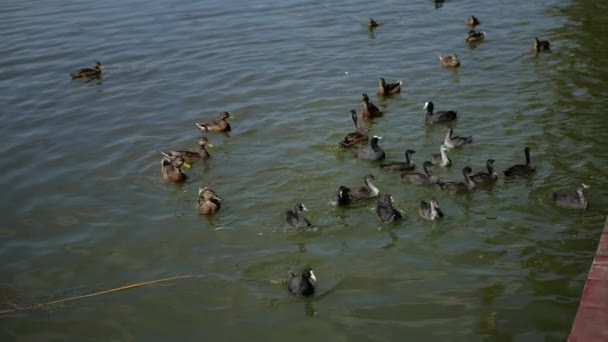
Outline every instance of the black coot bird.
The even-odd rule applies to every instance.
[[[430,102],[426,102],[423,108],[426,110],[425,121],[431,123],[444,123],[452,121],[457,119],[457,112],[452,110],[444,111],[433,112],[434,108],[433,102],[428,101]]]
[[[286,222],[291,226],[295,228],[306,228],[312,225],[308,219],[303,216],[303,212],[309,210],[301,203],[294,206],[294,208],[289,210],[285,211]]]
[[[422,218],[426,220],[436,220],[443,217],[444,215],[439,206],[436,200],[430,200],[429,202],[421,201],[419,208],[419,213]]]
[[[561,207],[575,209],[588,209],[588,203],[584,195],[583,191],[590,187],[586,185],[581,183],[576,189],[576,194],[563,193],[559,192],[554,192],[552,195],[553,202],[557,205]]]
[[[346,206],[350,204],[351,202],[351,197],[350,195],[351,189],[345,186],[340,186],[336,195],[330,202],[331,205],[338,206]]]
[[[472,175],[471,178],[475,183],[479,184],[483,183],[488,184],[492,184],[496,182],[498,178],[498,177],[496,173],[493,168],[493,163],[496,161],[492,159],[487,159],[486,164],[487,172],[478,172]]]
[[[535,167],[531,164],[530,153],[530,147],[525,147],[525,154],[526,164],[517,164],[512,166],[508,169],[503,172],[505,176],[509,177],[527,175],[531,173],[535,172]]]
[[[420,185],[436,184],[439,180],[439,177],[432,175],[431,169],[433,165],[430,161],[425,161],[423,164],[424,173],[414,172],[406,172],[401,174],[402,181]]]
[[[296,296],[301,297],[305,297],[312,296],[315,291],[316,282],[317,280],[313,272],[312,268],[308,267],[302,271],[300,277],[293,272],[291,272],[290,277],[288,281],[288,289],[290,293]]]
[[[470,178],[470,174],[473,170],[468,166],[462,169],[464,180],[464,182],[455,181],[445,182],[440,182],[438,183],[442,190],[459,191],[472,191],[475,187],[475,182]]]
[[[394,200],[390,194],[383,194],[378,200],[377,205],[376,212],[378,216],[383,222],[388,223],[393,222],[402,218],[402,216],[399,211],[394,208]]]
[[[401,161],[395,161],[383,163],[381,166],[382,169],[389,171],[397,172],[397,171],[401,172],[410,171],[415,169],[415,164],[411,161],[411,157],[416,151],[409,149],[405,151],[405,162]]]
[[[378,136],[373,136],[370,142],[370,146],[365,148],[361,148],[353,151],[353,155],[357,158],[367,160],[375,160],[373,161],[381,160],[385,158],[385,153],[383,149],[378,146],[378,141],[383,138]]]

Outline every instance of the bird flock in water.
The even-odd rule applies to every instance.
[[[416,164],[411,160],[416,151],[409,149],[405,151],[405,160],[384,162],[379,165],[381,169],[388,172],[398,173],[403,182],[417,185],[438,186],[441,190],[457,193],[470,192],[481,186],[490,187],[498,181],[498,174],[493,168],[494,159],[487,159],[485,170],[473,174],[469,165],[462,169],[463,181],[445,181],[433,174],[432,167],[452,167],[452,160],[448,153],[451,149],[461,148],[473,143],[472,136],[455,136],[452,127],[445,127],[446,134],[438,153],[432,153],[422,165],[422,172],[415,172]],[[339,144],[343,149],[352,149],[352,154],[355,158],[374,161],[383,161],[386,156],[384,150],[378,145],[382,137],[369,134],[362,124],[360,120],[372,120],[383,116],[383,112],[371,102],[367,94],[362,93],[359,111],[350,111],[355,130],[347,134]],[[369,174],[364,177],[362,186],[354,187],[340,186],[330,204],[334,206],[344,207],[354,203],[377,199],[376,210],[377,215],[382,222],[388,223],[400,220],[403,216],[395,207],[394,199],[390,194],[382,193],[373,183],[375,175]],[[187,180],[187,175],[182,168],[190,168],[195,162],[208,160],[211,156],[206,147],[214,147],[206,137],[198,139],[199,151],[179,150],[162,152],[161,173],[164,180],[178,183]],[[298,274],[291,272],[286,284],[290,293],[297,296],[310,296],[314,294],[317,280],[312,268],[306,267]],[[588,209],[588,204],[583,192],[589,186],[582,184],[577,186],[574,193],[553,192],[552,197],[553,202],[560,207],[576,209]],[[204,186],[198,190],[197,209],[200,214],[214,214],[220,210],[223,199],[213,190]],[[303,214],[307,209],[303,203],[298,203],[291,209],[285,211],[285,221],[291,227],[298,230],[307,230],[314,226]],[[456,110],[435,111],[433,101],[424,103],[425,121],[429,124],[448,124],[456,120],[458,116]],[[227,120],[234,117],[229,112],[220,112],[217,120],[194,123],[201,133],[219,132],[226,133],[231,132],[231,127]],[[510,178],[529,175],[535,173],[535,168],[531,161],[529,147],[524,147],[525,163],[514,165],[503,171],[504,177]],[[428,220],[441,219],[444,215],[436,199],[420,202],[418,211],[421,218]],[[70,74],[73,79],[83,79],[88,81],[102,78],[102,65],[98,60],[92,68],[84,68]],[[486,32],[473,30],[480,22],[474,15],[464,21],[471,29],[465,37],[465,42],[475,44],[485,40]],[[403,81],[387,83],[384,78],[379,78],[377,96],[388,97],[401,92]],[[440,54],[439,59],[442,66],[455,69],[461,65],[457,54]],[[534,54],[550,50],[550,42],[535,37],[531,49]],[[369,17],[368,28],[372,31],[381,24]]]

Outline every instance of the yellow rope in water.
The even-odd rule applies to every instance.
[[[159,279],[138,283],[132,284],[110,289],[92,293],[83,295],[66,298],[43,303],[36,304],[24,307],[5,310],[0,311],[0,314],[4,314],[9,313],[41,307],[65,302],[73,300],[81,299],[105,294],[118,291],[126,290],[147,285],[155,283],[163,282],[178,279],[189,278],[193,277],[190,275],[181,275],[172,277]]]

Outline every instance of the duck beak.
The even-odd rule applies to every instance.
[[[186,162],[185,161],[182,165],[187,168],[190,169],[192,166],[190,163]]]
[[[215,146],[211,143],[207,142],[206,145],[206,146],[210,147],[214,147]]]
[[[236,117],[232,114],[230,114],[229,117],[231,119],[235,119]]]

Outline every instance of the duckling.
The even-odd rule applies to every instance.
[[[203,138],[199,139],[198,143],[200,147],[200,151],[196,152],[184,150],[176,151],[170,151],[163,153],[169,156],[173,159],[179,157],[183,158],[187,162],[191,164],[195,163],[200,160],[208,160],[210,157],[210,153],[207,151],[206,146],[213,147],[213,144],[210,143],[207,138],[203,137]]]
[[[484,40],[485,38],[485,32],[481,31],[478,31],[470,30],[465,38],[465,41],[469,43],[478,42],[480,42]]]
[[[535,36],[532,48],[532,51],[537,53],[541,51],[550,51],[550,42],[547,40],[540,40],[536,37]]]
[[[476,17],[472,15],[472,16],[468,18],[465,20],[465,24],[469,26],[474,27],[480,24],[480,22]]]
[[[379,26],[379,25],[374,19],[370,18],[369,19],[368,24],[368,28],[371,29],[373,29]]]
[[[444,167],[449,167],[452,165],[452,161],[448,155],[447,154],[448,149],[445,145],[440,145],[440,153],[431,153],[431,160],[430,160],[433,165],[438,165]]]
[[[468,166],[464,168],[462,172],[465,180],[464,182],[453,181],[447,182],[437,182],[442,190],[459,191],[472,191],[475,187],[475,182],[470,178],[470,174],[473,170]]]
[[[569,193],[554,192],[552,195],[553,202],[558,206],[565,208],[578,209],[588,209],[588,203],[582,192],[590,187],[586,185],[581,183],[576,189],[576,195],[568,194]]]
[[[210,131],[219,132],[230,132],[231,130],[230,124],[225,120],[229,118],[234,118],[230,113],[226,112],[221,112],[219,115],[219,119],[211,122],[207,122],[195,123],[198,128],[203,132],[212,132]]]
[[[101,78],[102,76],[102,68],[103,68],[102,64],[98,61],[96,61],[96,62],[93,67],[94,68],[84,68],[77,71],[71,73],[70,75],[72,79],[89,78],[89,79],[96,78]]]
[[[423,164],[424,173],[412,172],[406,172],[401,174],[402,181],[407,182],[414,184],[423,185],[435,184],[439,181],[439,177],[432,175],[431,169],[433,165],[430,161],[425,161]]]
[[[303,216],[303,212],[308,210],[303,203],[298,204],[292,209],[285,211],[286,222],[291,226],[296,229],[301,228],[306,228],[312,226],[309,220]]]
[[[365,185],[355,189],[350,192],[350,198],[356,200],[361,200],[374,198],[379,195],[379,189],[371,181],[377,179],[371,174],[369,174],[364,177],[364,183]]]
[[[401,172],[410,171],[415,169],[415,164],[411,161],[411,157],[416,151],[409,149],[405,150],[405,156],[406,162],[399,161],[395,161],[384,163],[381,166],[382,169],[389,171],[397,171]]]
[[[350,194],[351,190],[351,189],[345,186],[340,186],[337,194],[330,202],[331,205],[336,206],[346,206],[350,204],[351,200]]]
[[[308,297],[314,295],[317,281],[315,274],[313,272],[312,268],[308,267],[302,271],[300,277],[294,273],[292,271],[288,280],[288,289],[289,293],[295,296],[300,297]]]
[[[401,87],[403,83],[403,81],[399,80],[394,83],[386,83],[384,79],[385,78],[379,78],[378,93],[379,96],[387,96],[399,93],[401,92]]]
[[[419,207],[419,214],[423,219],[428,220],[436,220],[442,218],[444,215],[440,208],[436,200],[431,200],[427,203],[426,201],[421,201]]]
[[[449,128],[443,143],[443,145],[449,149],[451,149],[462,146],[462,145],[469,144],[473,142],[473,140],[472,136],[467,137],[453,136],[453,129]]]
[[[442,65],[446,67],[459,67],[460,63],[457,55],[455,54],[441,54],[440,56],[439,54],[439,59]]]
[[[206,187],[202,188],[199,188],[197,206],[199,213],[204,214],[212,214],[220,210],[222,198],[218,196],[216,192]]]
[[[361,107],[359,113],[364,119],[369,119],[382,116],[383,112],[379,110],[379,108],[369,101],[369,98],[367,94],[363,93],[362,95],[361,102]]]
[[[384,194],[378,199],[377,204],[376,211],[377,215],[382,221],[386,223],[390,223],[398,220],[402,218],[402,216],[400,212],[394,208],[394,202],[393,197],[389,194]]]
[[[498,177],[496,172],[494,172],[493,166],[494,160],[489,158],[486,162],[487,173],[485,172],[478,172],[471,176],[471,178],[475,183],[480,184],[482,183],[491,184],[495,183],[497,181]]]
[[[188,163],[181,157],[173,158],[170,156],[161,152],[164,157],[161,162],[161,171],[164,179],[168,181],[175,182],[181,182],[185,181],[187,177],[181,168],[183,166],[190,169],[190,164]]]
[[[425,120],[429,123],[444,123],[452,121],[457,119],[457,112],[452,110],[444,111],[433,112],[434,108],[434,103],[429,101],[424,104],[423,110],[426,110]]]
[[[353,155],[357,158],[367,160],[375,160],[373,161],[381,160],[385,158],[385,153],[383,149],[378,146],[378,141],[383,138],[378,136],[373,136],[370,141],[370,145],[369,147],[357,149],[353,151]]]
[[[530,153],[530,148],[526,146],[524,150],[526,162],[525,164],[517,164],[512,166],[503,172],[505,176],[509,177],[526,175],[535,172],[535,167],[531,164]]]
[[[358,119],[358,115],[355,111],[351,109],[351,117],[355,126],[355,132],[348,133],[342,141],[340,142],[340,146],[347,148],[352,147],[358,144],[363,143],[368,141],[368,134],[366,129],[359,123]]]

